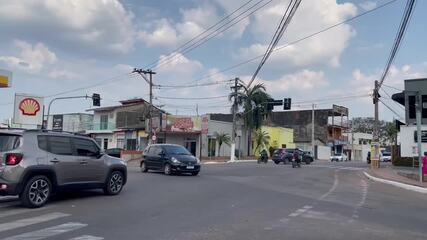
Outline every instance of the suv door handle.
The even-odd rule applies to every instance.
[[[55,158],[51,160],[50,161],[50,162],[55,163],[61,162],[56,158]]]
[[[83,165],[88,163],[88,161],[86,160],[82,160],[81,159],[80,164],[84,164]]]

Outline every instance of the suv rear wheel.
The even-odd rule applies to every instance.
[[[104,187],[104,193],[108,195],[116,195],[120,193],[123,187],[124,179],[124,178],[123,174],[119,171],[113,171],[109,176],[106,183]]]
[[[164,174],[167,175],[171,175],[172,171],[171,169],[171,165],[167,163],[166,165],[165,163],[164,170]]]
[[[41,207],[46,204],[49,198],[51,193],[51,189],[52,189],[50,180],[47,177],[40,175],[32,177],[30,180],[28,180],[20,196],[21,201],[24,206],[31,208],[36,208]]]

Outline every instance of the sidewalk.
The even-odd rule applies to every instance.
[[[365,171],[365,175],[372,180],[392,185],[406,189],[415,191],[420,192],[427,193],[427,182],[420,183],[419,181],[404,176],[407,176],[418,173],[413,171],[411,169],[389,166],[381,168],[377,169],[369,169]]]

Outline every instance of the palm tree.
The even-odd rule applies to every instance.
[[[253,138],[255,146],[254,153],[260,152],[261,150],[265,149],[267,150],[268,145],[269,147],[270,137],[266,131],[261,131],[263,130],[259,129],[255,131],[254,132]]]
[[[251,135],[252,131],[260,128],[264,120],[272,111],[267,110],[266,106],[271,97],[266,91],[265,85],[260,83],[248,88],[244,86],[238,91],[236,97],[234,93],[232,93],[228,96],[230,101],[235,98],[237,105],[232,105],[232,110],[238,112],[240,108],[243,108],[243,112],[239,115],[242,115],[244,120],[245,125],[248,132],[248,139],[251,139]]]
[[[227,144],[229,147],[231,143],[231,139],[228,133],[215,133],[216,139],[218,142],[218,156],[220,156],[221,150],[220,152],[221,148],[221,147],[223,143]]]

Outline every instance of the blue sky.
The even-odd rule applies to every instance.
[[[175,49],[248,1],[206,0],[189,0],[147,1],[133,0],[78,1],[52,0],[32,0],[10,1],[2,0],[0,6],[0,68],[13,71],[14,79],[12,88],[0,89],[0,119],[11,118],[13,111],[13,97],[15,93],[28,93],[43,96],[100,83],[106,84],[69,93],[62,96],[86,95],[95,92],[102,94],[104,106],[116,104],[118,100],[134,97],[148,98],[148,86],[139,76],[127,74],[135,67],[141,68],[165,58]],[[324,99],[352,96],[357,97],[337,99],[334,103],[349,107],[351,116],[373,116],[373,103],[367,96],[372,88],[374,80],[379,78],[383,69],[400,22],[406,1],[398,0],[391,4],[353,21],[274,53],[259,75],[257,81],[266,84],[268,92],[276,98],[293,97],[294,109],[307,108],[314,101],[320,109],[330,107],[333,101]],[[154,77],[156,84],[183,84],[194,81],[208,75],[212,76],[202,79],[200,83],[223,81],[237,76],[247,82],[260,60],[220,74],[211,74],[264,52],[288,1],[284,0],[275,0],[230,29],[185,55],[178,54],[170,63],[155,68],[158,73]],[[278,46],[288,43],[388,2],[384,0],[366,1],[304,0]],[[395,62],[385,83],[399,89],[403,88],[403,79],[427,77],[427,51],[425,46],[427,35],[425,29],[427,1],[417,1],[416,8],[401,48]],[[196,101],[164,99],[160,97],[205,97],[226,95],[231,90],[224,84],[185,89],[155,89],[156,103],[172,113],[185,114],[195,114],[196,104],[199,104],[199,113],[214,112],[228,112],[230,104],[226,98]],[[73,100],[54,104],[52,113],[82,112],[91,107],[88,100]],[[390,120],[397,116],[381,105],[381,118]],[[403,109],[385,97],[383,101],[403,117]],[[396,92],[392,88],[384,87],[388,93]],[[45,98],[46,106],[51,98]],[[259,2],[254,0],[248,6]],[[263,0],[258,6],[269,1]]]

